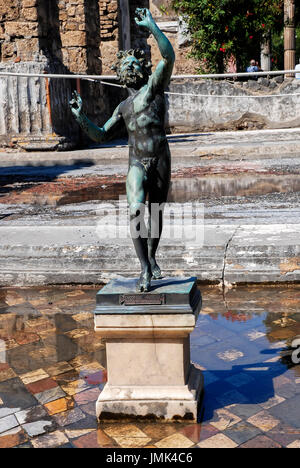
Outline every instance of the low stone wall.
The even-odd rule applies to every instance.
[[[233,82],[226,80],[202,80],[197,82],[189,80],[173,81],[168,91],[182,95],[168,95],[167,100],[168,105],[166,123],[172,133],[178,132],[205,131],[274,128],[291,128],[300,126],[300,96],[294,96],[295,92],[300,94],[300,80],[290,79],[283,81],[283,77],[278,77],[274,79],[261,78],[244,82]],[[206,95],[203,97],[189,95]],[[271,96],[265,99],[266,94]]]

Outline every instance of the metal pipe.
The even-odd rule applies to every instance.
[[[290,74],[295,75],[293,74],[300,73],[294,69],[292,70],[288,70],[248,73],[250,72],[240,73],[212,74],[182,75],[173,75],[171,80],[178,79],[192,79],[221,78],[223,79],[239,77],[267,76],[274,76]],[[12,76],[33,77],[57,79],[68,79],[91,80],[118,80],[118,77],[113,75],[89,75],[47,74],[47,77],[43,74],[27,73],[3,72],[0,72],[0,76]]]

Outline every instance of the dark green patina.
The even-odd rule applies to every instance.
[[[96,300],[97,304],[95,311],[95,315],[118,315],[122,314],[137,315],[150,315],[161,314],[166,315],[170,314],[174,315],[179,314],[198,314],[202,303],[201,293],[197,287],[197,278],[167,278],[160,280],[153,281],[151,291],[145,294],[136,294],[137,279],[119,278],[112,281],[98,292]]]
[[[162,232],[163,222],[162,212],[151,220],[151,207],[153,203],[162,204],[166,202],[169,189],[171,172],[171,160],[168,142],[166,137],[164,121],[165,111],[165,97],[164,92],[169,84],[173,69],[175,58],[173,47],[167,38],[157,26],[148,9],[137,9],[135,21],[138,25],[145,28],[151,32],[157,41],[162,58],[152,76],[143,51],[137,50],[122,52],[118,53],[118,61],[115,67],[120,80],[129,89],[129,97],[118,106],[110,120],[101,129],[92,123],[82,111],[82,100],[76,92],[70,104],[76,120],[91,139],[97,142],[103,142],[107,140],[111,131],[123,120],[127,128],[129,139],[129,170],[127,178],[127,196],[130,209],[131,222],[139,218],[140,233],[147,232],[143,219],[139,216],[141,208],[145,203],[148,195],[150,218],[148,229],[148,236],[132,236],[136,252],[141,264],[142,270],[140,278],[137,284],[137,290],[141,292],[149,292],[152,278],[161,279],[161,271],[156,261],[156,253]],[[152,237],[153,232],[158,234]]]

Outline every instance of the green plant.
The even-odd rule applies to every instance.
[[[173,5],[177,12],[184,16],[191,32],[192,50],[192,56],[199,61],[199,72],[223,73],[226,65],[233,57],[237,61],[238,71],[244,71],[250,59],[260,60],[260,47],[264,37],[268,37],[273,32],[280,31],[283,26],[283,0],[173,0]]]

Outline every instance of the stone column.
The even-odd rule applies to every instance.
[[[197,422],[198,403],[203,389],[202,374],[190,363],[190,334],[194,330],[201,306],[201,295],[194,278],[173,278],[153,282],[153,290],[146,294],[136,294],[136,280],[115,280],[98,293],[95,314],[95,329],[106,345],[108,381],[97,402],[97,416],[100,421],[139,420],[188,421]]]
[[[284,33],[284,48],[285,52],[284,61],[285,70],[290,70],[295,69],[296,61],[296,50],[295,27],[295,0],[285,0],[284,7],[284,22],[285,26]],[[295,75],[286,75],[292,77]]]
[[[268,35],[263,38],[263,41],[261,45],[261,67],[263,71],[270,71],[271,69],[271,43],[270,36]]]
[[[123,50],[127,50],[131,49],[131,32],[130,19],[130,15],[129,0],[119,0],[119,5],[121,18],[121,22],[122,34],[121,41]]]

